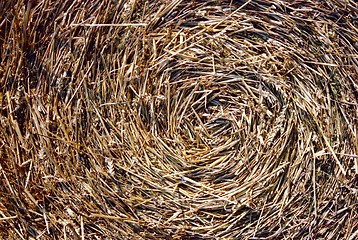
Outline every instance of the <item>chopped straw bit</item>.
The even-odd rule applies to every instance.
[[[358,6],[355,1],[237,0],[204,1],[200,0],[177,0],[61,1],[39,0],[15,1],[0,1],[0,239],[296,239],[357,239],[358,151]]]

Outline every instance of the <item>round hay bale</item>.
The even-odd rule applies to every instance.
[[[358,150],[357,128],[358,124],[358,5],[353,1],[281,1],[277,0],[213,1],[191,0],[65,1],[23,1],[0,2],[0,237],[6,239],[298,239],[356,239],[358,232],[357,220]]]

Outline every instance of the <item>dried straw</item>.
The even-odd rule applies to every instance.
[[[259,0],[231,1],[173,0],[169,1],[119,0],[56,1],[42,0],[12,1],[0,1],[0,238],[7,239],[356,239],[358,234],[357,213],[358,165],[358,20],[358,6],[354,0],[301,1]]]

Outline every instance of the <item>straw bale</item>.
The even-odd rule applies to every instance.
[[[358,4],[352,0],[303,1],[295,0],[186,0],[103,0],[69,1],[34,0],[20,1],[0,1],[0,239],[260,239],[356,239],[358,234],[357,192],[358,188]]]

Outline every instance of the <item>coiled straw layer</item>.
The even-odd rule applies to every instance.
[[[6,239],[190,239],[356,239],[358,232],[357,220],[358,148],[357,128],[358,124],[358,45],[357,4],[351,0],[303,1],[260,0],[234,1],[146,1],[142,0],[118,1],[68,1],[1,1],[0,6],[0,223],[1,236]]]

